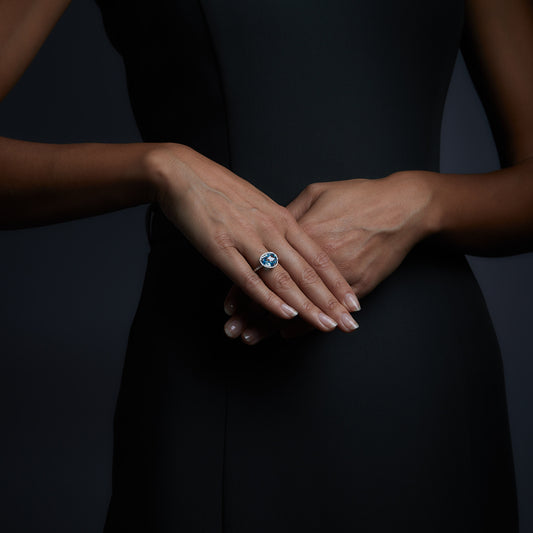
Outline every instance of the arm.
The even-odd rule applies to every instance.
[[[0,229],[17,229],[65,221],[104,213],[155,201],[157,188],[156,175],[150,168],[151,155],[159,145],[147,143],[115,144],[86,143],[72,144],[47,144],[0,138]]]
[[[458,248],[471,255],[498,256],[533,251],[533,3],[529,0],[466,0],[466,16],[462,47],[465,60],[487,113],[498,148],[503,169],[483,174],[453,174],[421,173],[433,190],[433,200],[428,219],[431,234],[443,244]]]
[[[86,143],[66,145],[28,142],[0,137],[0,229],[13,229],[41,225],[94,215],[154,201],[156,189],[156,178],[145,162],[150,160],[149,154],[157,145],[139,143],[129,144],[108,144]],[[0,0],[0,99],[4,98],[23,73],[70,2],[66,0]]]
[[[533,250],[533,6],[530,0],[466,0],[466,21],[462,48],[470,71],[487,111],[505,168],[486,174],[444,174],[422,171],[401,171],[380,179],[355,179],[311,184],[288,207],[305,231],[328,252],[359,297],[364,297],[397,268],[413,245],[428,236],[439,246],[451,246],[473,255],[509,255]],[[285,325],[255,310],[237,288],[232,287],[225,302],[234,314],[225,326],[233,337],[242,334],[243,341],[253,344],[281,329],[288,336],[307,332],[310,328],[297,320]]]
[[[323,331],[331,331],[355,304],[355,294],[328,256],[299,226],[288,211],[242,178],[187,146],[176,143],[142,143],[120,144],[86,143],[65,145],[36,143],[0,138],[0,228],[20,228],[84,217],[149,202],[157,202],[167,217],[206,259],[221,270],[251,298],[280,318],[289,319],[298,314]],[[5,96],[25,69],[68,4],[68,0],[0,0],[0,97]],[[265,250],[280,251],[282,262],[265,280],[253,270]],[[193,284],[203,281],[192,279]]]

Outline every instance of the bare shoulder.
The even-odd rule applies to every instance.
[[[0,100],[4,98],[25,70],[62,14],[70,3],[70,0],[0,0],[0,54],[2,58],[0,65]]]

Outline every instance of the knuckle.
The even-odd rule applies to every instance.
[[[326,304],[325,307],[327,311],[336,311],[339,305],[337,300],[333,299],[329,299]]]
[[[339,292],[347,289],[348,282],[343,278],[339,278],[334,281],[333,285],[334,291]]]
[[[265,305],[269,308],[270,308],[274,307],[277,302],[277,298],[272,292],[268,292],[265,297]]]
[[[302,271],[300,276],[301,284],[304,285],[311,285],[316,284],[319,280],[319,278],[316,272],[313,268],[307,267]]]
[[[243,284],[244,288],[248,291],[253,291],[259,286],[261,282],[261,278],[254,272],[249,272],[251,273],[246,274],[243,280]]]
[[[309,313],[313,311],[315,307],[310,300],[305,300],[302,304],[302,310],[305,312]]]
[[[307,185],[304,190],[307,194],[313,195],[319,192],[320,185],[318,182],[314,182]]]
[[[330,259],[328,255],[325,251],[320,251],[314,258],[312,263],[313,267],[314,267],[318,269],[324,269],[328,267],[330,263]]]
[[[276,275],[275,282],[276,289],[281,290],[288,290],[292,283],[292,280],[290,276],[287,272],[283,271]]]
[[[311,195],[313,190],[314,183],[309,183],[303,188],[302,193],[302,194],[307,195]]]

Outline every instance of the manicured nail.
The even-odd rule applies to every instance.
[[[241,322],[236,319],[232,319],[234,320],[230,320],[225,324],[224,329],[227,336],[231,338],[235,338],[239,336],[241,332],[242,326]]]
[[[329,329],[334,329],[337,325],[337,323],[328,316],[323,313],[319,313],[318,317],[320,322],[326,327]]]
[[[259,339],[255,333],[251,330],[245,330],[242,335],[243,340],[248,344],[252,345],[258,342],[260,340]]]
[[[359,327],[359,326],[355,320],[348,313],[344,313],[342,316],[342,321],[345,327],[346,327],[351,330],[354,330]]]
[[[284,303],[281,306],[281,307],[285,314],[288,318],[292,318],[298,315],[298,313],[295,309],[288,305]]]
[[[235,306],[233,302],[226,302],[224,305],[224,310],[226,314],[230,316],[234,314],[235,310]]]
[[[362,308],[361,307],[360,303],[356,296],[352,293],[348,293],[345,298],[345,302],[346,302],[348,308],[352,311],[358,311]]]

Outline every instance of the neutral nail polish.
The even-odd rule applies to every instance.
[[[287,317],[292,318],[298,315],[298,313],[295,309],[288,305],[284,303],[281,306],[282,309]]]
[[[258,340],[255,334],[249,330],[245,330],[242,335],[243,340],[248,344],[255,344]]]
[[[231,320],[226,323],[226,324],[224,328],[226,335],[231,338],[237,338],[240,333],[240,328],[241,326],[239,321],[235,320]]]
[[[354,294],[350,293],[348,293],[345,298],[346,303],[348,307],[351,311],[359,311],[361,308],[360,304],[357,298]]]
[[[235,306],[232,302],[228,302],[224,304],[224,310],[227,315],[232,316],[235,311]]]
[[[346,313],[342,315],[342,321],[345,327],[346,327],[351,330],[354,330],[359,327],[359,326],[353,318],[347,313]]]
[[[334,329],[337,325],[337,323],[332,319],[328,316],[323,313],[319,313],[318,317],[320,322],[326,327],[329,329]]]

